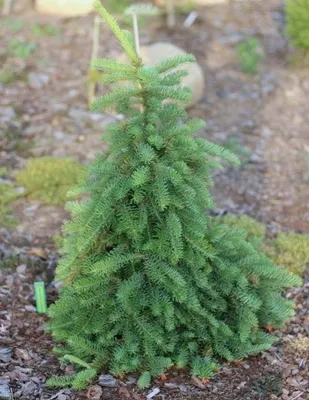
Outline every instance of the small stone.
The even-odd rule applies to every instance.
[[[262,157],[255,153],[251,154],[251,155],[249,159],[249,162],[255,164],[261,164],[265,163],[265,161]]]
[[[27,268],[26,264],[22,264],[16,268],[17,273],[19,274],[23,274],[25,273]]]
[[[11,122],[15,117],[16,119],[16,114],[13,108],[14,107],[0,107],[0,123],[7,123]]]
[[[0,361],[4,363],[6,363],[10,362],[12,355],[12,349],[10,348],[2,348],[1,346],[0,351]]]
[[[153,398],[158,394],[160,393],[160,389],[158,388],[154,388],[146,397],[147,400],[151,400]]]
[[[0,381],[0,399],[11,399],[11,391],[9,386],[8,383],[1,383]]]
[[[61,0],[36,0],[36,7],[39,12],[46,14],[56,15],[64,17],[75,17],[85,15],[93,11],[93,0],[67,0],[65,1]]]
[[[36,312],[36,308],[32,305],[27,305],[24,307],[27,312]]]
[[[180,391],[184,393],[187,393],[188,391],[188,389],[186,385],[184,384],[180,384],[179,387]]]
[[[69,398],[64,394],[63,393],[59,394],[56,398],[56,400],[68,400]]]
[[[135,384],[137,381],[137,380],[134,376],[130,375],[129,376],[128,374],[126,383],[129,385]]]
[[[247,382],[244,381],[240,383],[237,387],[238,390],[240,390],[244,388]]]
[[[111,375],[101,375],[99,378],[99,385],[103,386],[104,387],[108,387],[112,388],[120,386],[119,385],[118,380]]]
[[[67,104],[63,103],[56,103],[51,105],[51,109],[52,113],[57,115],[60,114],[64,114],[66,113],[68,108]]]
[[[244,370],[245,369],[250,369],[250,365],[246,363],[243,365]]]
[[[49,82],[49,76],[45,74],[37,73],[32,73],[32,72],[28,74],[28,83],[31,88],[36,89],[40,89],[47,85]]]
[[[90,119],[90,112],[86,111],[86,110],[73,107],[69,110],[68,116],[73,119],[77,120],[86,121]]]
[[[299,369],[293,369],[292,371],[292,375],[297,375],[299,373]]]
[[[22,395],[27,398],[31,397],[29,396],[32,395],[33,395],[37,388],[37,386],[34,382],[30,381],[23,385],[22,390]]]
[[[171,390],[178,389],[178,385],[174,383],[170,382],[166,382],[168,383],[164,383],[166,384],[164,385],[166,388]]]

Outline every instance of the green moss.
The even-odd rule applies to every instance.
[[[304,235],[293,233],[280,233],[277,238],[273,240],[268,242],[265,247],[267,254],[273,259],[275,263],[284,267],[288,269],[288,270],[301,276],[304,274],[306,266],[309,262],[309,235]]]
[[[286,29],[286,33],[290,38],[292,43],[296,48],[300,50],[309,51],[309,0],[287,0],[286,5],[286,22],[287,20]]]
[[[6,228],[13,227],[16,223],[16,219],[13,215],[12,210],[10,204],[13,201],[18,197],[16,191],[12,185],[5,183],[0,183],[0,227],[8,227]]]
[[[13,83],[16,79],[16,75],[10,70],[9,70],[4,69],[0,70],[0,83],[7,84]]]
[[[82,168],[74,159],[70,158],[41,157],[30,159],[27,164],[25,170],[18,172],[16,177],[19,184],[24,186],[30,198],[41,201],[46,204],[63,204],[67,199],[67,191],[76,184]]]
[[[246,215],[237,216],[237,215],[228,214],[219,218],[219,222],[228,225],[229,227],[243,230],[247,232],[246,240],[253,244],[254,247],[259,247],[264,239],[266,234],[266,229],[265,225],[250,217]]]
[[[8,171],[6,167],[0,167],[0,178],[6,177],[8,175]]]

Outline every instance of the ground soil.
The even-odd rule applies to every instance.
[[[184,15],[178,16],[176,29],[166,29],[163,18],[142,29],[141,41],[145,44],[159,40],[170,41],[195,54],[205,73],[206,91],[200,103],[189,110],[190,115],[204,118],[208,124],[202,135],[215,142],[225,144],[239,152],[243,161],[242,168],[214,172],[215,182],[214,194],[217,204],[216,214],[227,212],[251,215],[265,223],[272,234],[282,230],[309,233],[309,174],[309,69],[292,66],[286,61],[291,50],[283,33],[284,15],[280,1],[271,0],[266,2],[251,0],[247,5],[236,1],[234,7],[223,6],[198,9],[198,18],[191,28],[183,28]],[[156,381],[148,391],[140,391],[126,377],[117,388],[102,388],[96,385],[81,393],[65,390],[60,391],[47,389],[44,384],[47,377],[63,373],[66,367],[61,367],[51,352],[53,345],[51,337],[44,331],[45,317],[35,313],[32,288],[33,281],[44,279],[48,286],[48,302],[54,301],[58,293],[53,284],[53,276],[58,257],[52,239],[68,216],[62,207],[46,206],[23,198],[14,203],[14,211],[20,222],[14,230],[0,229],[0,301],[0,347],[12,349],[9,362],[0,363],[1,373],[0,384],[9,383],[14,398],[35,399],[144,399],[157,386],[160,390],[157,399],[271,399],[300,400],[309,399],[309,353],[292,351],[289,342],[308,337],[309,331],[309,280],[307,276],[303,287],[292,291],[287,295],[297,301],[297,315],[285,329],[276,333],[280,340],[270,351],[241,363],[224,365],[219,374],[205,384],[193,380],[184,372],[171,372],[165,381]],[[16,116],[0,119],[0,167],[6,165],[9,170],[7,181],[14,182],[15,169],[22,168],[28,158],[45,155],[76,157],[81,163],[87,163],[104,144],[100,139],[106,125],[118,117],[111,115],[92,116],[87,110],[87,72],[91,51],[93,15],[75,19],[60,19],[38,15],[26,1],[18,1],[13,10],[13,18],[24,21],[23,30],[13,33],[6,23],[0,24],[0,68],[13,70],[18,76],[11,84],[0,84],[0,111],[12,108]],[[235,53],[235,45],[252,34],[260,39],[266,57],[257,75],[249,76],[241,72]],[[21,59],[7,54],[5,50],[12,38],[36,42],[37,48],[29,58]],[[103,27],[99,53],[105,57],[118,57],[120,48],[108,31]],[[34,24],[51,24],[61,30],[60,35],[35,37],[30,26]],[[36,88],[28,82],[31,74],[43,74],[46,83]]]

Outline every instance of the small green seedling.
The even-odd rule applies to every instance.
[[[46,295],[45,286],[44,282],[35,282],[34,285],[34,291],[36,303],[36,308],[38,313],[46,313],[47,311],[47,306]]]
[[[46,25],[34,24],[29,27],[34,35],[39,38],[45,36],[55,36],[59,35],[61,31],[59,27],[56,27],[52,25]]]
[[[8,48],[8,54],[9,54],[16,57],[24,59],[29,57],[35,50],[37,46],[35,42],[24,42],[20,40],[16,39],[13,39],[9,41]]]
[[[243,72],[251,75],[255,75],[258,71],[260,65],[264,58],[261,48],[261,43],[258,39],[254,38],[249,38],[251,39],[247,39],[238,45],[236,49],[239,61],[240,67]]]
[[[5,24],[6,26],[10,33],[17,33],[21,31],[24,27],[24,21],[15,18],[9,17],[7,19],[6,17]]]

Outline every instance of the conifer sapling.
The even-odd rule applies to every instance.
[[[293,314],[293,304],[282,296],[283,289],[299,284],[299,279],[275,265],[245,240],[246,233],[221,225],[212,223],[204,211],[213,207],[211,170],[220,167],[223,160],[237,165],[237,158],[225,149],[202,138],[196,138],[192,135],[205,125],[203,121],[188,118],[179,101],[188,101],[191,90],[181,87],[181,79],[187,74],[178,67],[195,60],[192,54],[170,58],[152,67],[145,67],[138,53],[130,33],[120,29],[115,20],[97,0],[95,7],[113,32],[128,56],[129,64],[107,59],[94,60],[93,66],[103,72],[105,83],[128,81],[129,85],[114,88],[111,92],[94,101],[92,109],[96,111],[113,108],[127,117],[124,121],[109,125],[104,134],[104,140],[109,142],[109,150],[99,153],[88,169],[87,178],[69,195],[79,196],[79,200],[69,202],[67,206],[72,214],[72,220],[66,224],[62,259],[57,269],[57,278],[64,283],[59,300],[50,307],[50,329],[55,339],[65,343],[56,351],[63,355],[63,361],[73,363],[77,369],[76,375],[54,378],[48,382],[53,386],[70,386],[81,389],[102,370],[118,376],[133,372],[140,373],[139,385],[144,388],[150,383],[151,377],[161,375],[170,367],[189,368],[192,374],[202,378],[212,376],[219,359],[236,360],[269,348],[275,339],[264,330],[265,326],[281,327]]]

